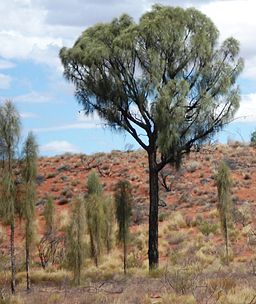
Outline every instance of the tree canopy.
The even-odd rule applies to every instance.
[[[239,105],[239,91],[236,85],[235,81],[243,66],[242,58],[238,58],[239,42],[233,38],[226,39],[217,49],[219,32],[211,20],[194,8],[185,9],[155,5],[153,10],[143,15],[138,25],[128,15],[124,15],[106,24],[98,24],[84,31],[71,49],[63,48],[59,54],[65,69],[64,76],[76,84],[76,96],[83,106],[86,114],[96,111],[111,127],[124,129],[130,133],[145,150],[150,147],[150,138],[155,137],[163,155],[166,161],[175,160],[183,152],[189,150],[192,144],[201,144],[207,135],[211,136],[232,118]],[[145,140],[140,136],[137,128],[141,128],[149,137]]]
[[[218,43],[219,33],[212,21],[201,12],[193,8],[184,9],[177,7],[154,5],[152,10],[145,13],[136,24],[129,15],[123,15],[109,23],[100,23],[86,29],[77,40],[72,48],[61,48],[60,55],[64,69],[64,76],[75,85],[75,94],[78,100],[82,105],[86,115],[95,112],[112,128],[126,131],[148,152],[149,166],[150,204],[149,226],[149,265],[158,264],[157,226],[158,208],[158,173],[168,162],[179,167],[183,155],[191,150],[193,146],[200,147],[202,143],[211,138],[226,124],[231,121],[239,105],[240,96],[236,80],[243,68],[243,61],[239,56],[239,42],[232,37],[225,40],[222,44]],[[160,151],[160,157],[156,156]]]

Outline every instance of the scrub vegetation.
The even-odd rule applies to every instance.
[[[236,81],[243,67],[243,61],[239,56],[239,43],[232,37],[218,45],[218,31],[210,19],[195,9],[185,9],[156,5],[136,23],[126,14],[106,24],[98,24],[85,30],[71,49],[63,48],[60,52],[65,77],[75,85],[77,99],[82,104],[85,115],[96,112],[105,123],[114,129],[129,132],[141,146],[141,150],[115,151],[90,155],[65,154],[60,156],[45,158],[38,156],[36,138],[31,132],[22,144],[20,138],[20,116],[13,103],[6,100],[0,108],[0,303],[77,303],[206,304],[256,304],[256,244],[255,200],[256,178],[256,153],[253,133],[250,145],[231,141],[226,145],[211,144],[211,139],[221,128],[232,120],[239,105],[240,96]]]

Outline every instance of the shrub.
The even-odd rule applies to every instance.
[[[169,245],[177,245],[181,243],[186,239],[186,235],[184,233],[180,232],[172,232],[168,237],[168,241]]]
[[[56,177],[57,174],[53,172],[51,173],[49,173],[46,177],[46,179],[50,179]]]
[[[163,222],[164,221],[168,218],[168,214],[165,212],[163,212],[159,214],[159,222]]]
[[[227,292],[232,289],[236,287],[236,282],[234,278],[228,276],[224,276],[224,277],[213,278],[208,280],[208,285],[211,292],[214,292],[218,290],[223,290],[226,292]]]
[[[173,303],[178,304],[197,304],[197,302],[193,295],[177,295],[173,293],[169,294],[164,294],[162,298],[162,302],[160,303],[165,304]]]
[[[256,130],[251,133],[250,142],[252,146],[255,146],[256,144]]]
[[[166,286],[170,286],[178,295],[182,295],[190,293],[194,291],[198,284],[198,278],[201,271],[198,267],[194,265],[189,265],[191,266],[183,267],[178,267],[174,268],[174,267],[170,270],[166,269],[166,272],[164,276],[164,282]]]
[[[196,170],[200,168],[200,163],[196,161],[193,161],[189,163],[187,167],[187,171],[190,173],[192,173],[196,171]]]
[[[201,231],[203,235],[207,236],[211,233],[215,234],[216,233],[218,229],[218,225],[216,224],[211,223],[207,221],[203,221],[203,223],[202,221],[198,227],[200,231]]]
[[[173,227],[173,229],[186,228],[187,226],[186,222],[183,216],[180,212],[176,212],[170,219],[170,231]]]
[[[142,251],[137,250],[132,252],[128,255],[127,260],[127,268],[142,268],[143,264],[143,256]]]

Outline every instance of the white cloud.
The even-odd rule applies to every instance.
[[[37,133],[44,132],[53,132],[66,130],[83,129],[93,129],[101,127],[95,123],[85,122],[87,123],[76,123],[64,125],[48,127],[36,128],[33,129],[33,131]]]
[[[0,38],[1,42],[0,55],[8,59],[18,58],[27,59],[31,59],[36,62],[46,64],[55,68],[58,73],[61,71],[61,65],[58,58],[58,51],[62,46],[66,46],[70,47],[85,28],[98,22],[107,22],[123,13],[127,13],[137,19],[156,2],[152,0],[123,0],[125,1],[111,0],[107,1],[103,0],[76,0],[72,1],[68,0],[13,0],[13,1],[0,1]],[[241,41],[242,54],[246,60],[246,67],[244,75],[248,77],[256,77],[256,72],[251,67],[256,61],[255,55],[256,51],[256,46],[253,38],[256,31],[256,20],[255,16],[256,0],[186,0],[182,1],[178,0],[160,0],[157,2],[167,5],[194,6],[200,9],[212,19],[220,30],[222,38],[232,35]]]
[[[53,141],[41,146],[40,147],[40,151],[41,153],[45,152],[49,152],[57,154],[62,153],[69,152],[74,153],[78,153],[80,152],[79,148],[69,142],[64,140],[59,140],[61,141]]]
[[[13,97],[14,101],[28,103],[46,103],[51,101],[52,99],[52,97],[46,94],[38,92],[32,91],[32,92],[25,94]]]
[[[24,119],[33,118],[37,118],[38,117],[35,113],[27,112],[21,112],[20,115],[20,117]]]
[[[16,67],[15,66],[15,64],[13,62],[6,60],[0,59],[0,70],[4,69],[8,69]]]
[[[256,80],[256,48],[255,51],[255,56],[247,57],[245,61],[245,69],[243,73],[244,77],[251,79],[252,79]]]
[[[12,78],[8,75],[2,74],[0,74],[0,89],[9,89],[10,85],[11,85]]]
[[[238,111],[235,116],[235,121],[244,122],[256,122],[256,93],[250,93],[252,94],[242,95],[242,99],[240,105],[240,107]]]
[[[245,61],[245,69],[243,73],[244,77],[252,78],[256,79],[255,63],[256,65],[256,46],[254,37],[256,30],[256,20],[255,16],[256,6],[256,0],[231,0],[229,1],[213,1],[199,6],[203,12],[213,20],[217,27],[220,31],[221,38],[222,40],[228,37],[232,36],[240,41],[241,47],[241,54]]]
[[[101,121],[101,120],[97,113],[94,113],[88,116],[83,113],[83,111],[79,111],[77,115],[77,121],[79,122],[83,122],[99,124]]]

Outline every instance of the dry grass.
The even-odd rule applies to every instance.
[[[94,165],[99,165],[105,176],[101,178],[106,191],[111,192],[117,179],[125,176],[130,179],[134,187],[134,216],[140,224],[131,226],[131,238],[128,255],[128,276],[123,276],[122,246],[117,247],[108,255],[103,255],[99,267],[95,267],[90,259],[86,261],[82,273],[81,287],[72,286],[72,274],[63,270],[48,269],[47,271],[32,269],[32,293],[25,294],[25,272],[17,273],[18,287],[18,296],[11,298],[6,297],[3,303],[49,304],[56,303],[66,304],[77,303],[150,304],[154,303],[197,304],[256,304],[256,291],[249,286],[255,286],[255,278],[252,274],[252,266],[249,262],[255,262],[256,242],[250,235],[256,230],[255,217],[255,196],[252,190],[256,188],[256,161],[256,150],[249,147],[230,147],[222,145],[213,148],[209,147],[202,153],[192,153],[185,161],[183,170],[178,179],[173,181],[172,191],[166,193],[161,189],[160,196],[168,206],[159,208],[159,247],[160,265],[159,270],[148,273],[147,249],[148,244],[148,189],[147,164],[145,154],[139,152],[100,154],[81,159],[77,156],[40,160],[42,165],[40,175],[52,178],[43,181],[39,187],[39,197],[43,197],[45,193],[59,189],[60,193],[53,193],[58,199],[61,191],[66,188],[77,194],[86,191],[84,183],[89,172],[84,166],[92,160]],[[213,172],[220,159],[226,159],[232,167],[233,185],[233,196],[237,210],[234,227],[230,231],[230,249],[231,257],[230,268],[224,264],[224,243],[219,223],[219,215],[216,206],[217,196],[213,178]],[[10,272],[3,272],[9,267],[7,235],[3,229],[0,233],[0,242],[7,243],[5,252],[0,257],[0,289],[9,290]],[[68,208],[58,206],[58,229],[65,230],[69,220]],[[70,164],[72,171],[65,170],[66,179],[62,179],[56,169]],[[24,266],[24,259],[19,256],[21,241],[17,245],[17,263]],[[43,207],[38,206],[38,216]],[[204,286],[201,292],[196,286]],[[39,215],[39,228],[42,223]]]

